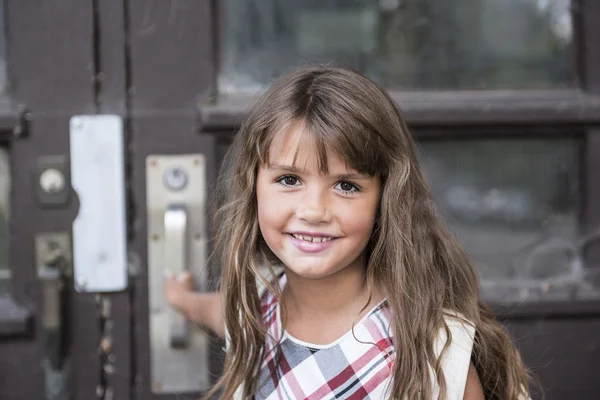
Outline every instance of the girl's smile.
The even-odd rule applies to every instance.
[[[313,233],[309,233],[303,232],[301,233],[290,233],[290,239],[292,242],[300,251],[308,253],[317,253],[325,250],[330,248],[332,244],[333,240],[337,239],[337,237],[331,236],[325,234]]]
[[[361,269],[365,267],[364,251],[370,239],[374,224],[379,200],[381,184],[379,178],[360,173],[351,167],[333,151],[327,151],[327,172],[320,170],[317,154],[309,133],[305,131],[304,125],[301,121],[291,125],[288,131],[275,135],[269,151],[269,165],[259,167],[256,187],[258,204],[258,219],[262,235],[270,249],[293,273],[306,278],[322,278],[339,272],[350,266]]]

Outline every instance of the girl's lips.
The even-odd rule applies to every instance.
[[[317,253],[328,249],[337,238],[322,242],[311,242],[295,238],[295,237],[290,234],[289,237],[292,243],[301,251],[307,253]]]

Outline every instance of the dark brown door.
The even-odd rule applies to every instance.
[[[2,2],[3,37],[0,76],[0,334],[0,399],[142,399],[200,395],[219,375],[220,343],[194,331],[190,336],[178,336],[178,318],[165,311],[164,301],[156,307],[157,289],[152,292],[150,283],[166,266],[165,254],[175,254],[169,267],[207,258],[209,234],[206,225],[208,204],[190,201],[189,193],[172,205],[169,193],[183,194],[192,189],[206,196],[216,176],[217,139],[198,133],[198,101],[209,94],[215,75],[214,7],[211,2],[109,0],[30,2],[6,0]],[[117,226],[113,213],[101,214],[105,204],[124,194],[124,236],[113,241],[126,244],[126,263],[116,276],[100,268],[111,263],[114,243],[104,242],[108,248],[85,266],[86,253],[78,250],[86,238],[100,242],[107,229]],[[155,210],[146,192],[158,189],[168,194],[159,207],[164,222],[155,233],[149,231],[147,218]],[[83,215],[102,215],[115,223],[109,224],[102,218],[95,221],[103,227],[80,236],[77,226]],[[111,163],[112,178],[101,169],[86,165],[101,175],[87,175],[75,165],[88,161]],[[92,161],[74,154],[74,135],[90,127],[80,145],[95,154]],[[152,323],[156,309],[168,324],[165,344]],[[202,274],[204,288],[215,284],[213,271]],[[155,189],[146,185],[146,173],[159,178]],[[181,238],[181,215],[190,234],[189,241]],[[176,256],[180,245],[191,258]],[[120,172],[125,177],[120,186],[114,186]],[[152,351],[152,337],[163,351]],[[147,253],[155,250],[162,254],[161,260]],[[176,189],[185,174],[188,184]],[[160,170],[167,158],[168,171]],[[199,370],[184,367],[197,365],[201,358]],[[98,125],[98,116],[109,117]],[[95,144],[108,146],[100,152]]]
[[[156,279],[165,268],[178,268],[190,261],[204,291],[215,287],[219,266],[205,264],[209,238],[210,196],[220,162],[256,92],[264,90],[272,79],[295,67],[314,62],[343,65],[362,70],[385,86],[403,111],[422,148],[422,158],[442,213],[470,252],[480,272],[482,292],[512,334],[548,399],[598,399],[600,315],[597,230],[600,223],[600,3],[592,0],[505,0],[301,2],[289,0],[143,0],[70,0],[34,2],[3,0],[0,82],[0,399],[161,399],[194,398],[219,375],[223,344],[207,336],[179,335],[179,322],[161,303]],[[73,224],[84,202],[70,186],[72,117],[97,115],[116,116],[123,124],[122,134],[127,256],[127,286],[118,290],[88,290],[77,279]],[[177,372],[200,361],[200,369]]]
[[[2,0],[2,99],[1,103],[2,131],[2,181],[3,201],[0,268],[3,284],[0,292],[0,399],[95,399],[107,382],[99,347],[106,334],[106,318],[102,311],[105,300],[91,293],[76,293],[72,278],[71,228],[78,209],[77,198],[69,191],[69,121],[72,115],[98,113],[105,103],[117,104],[113,99],[99,98],[98,51],[95,44],[93,1],[26,2]],[[124,100],[124,83],[111,75],[105,83]]]

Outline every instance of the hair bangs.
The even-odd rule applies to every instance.
[[[328,153],[333,152],[345,161],[347,165],[358,172],[373,176],[380,176],[384,177],[388,175],[389,160],[386,156],[386,150],[382,148],[382,143],[378,138],[378,134],[360,126],[359,121],[348,121],[348,118],[336,117],[326,119],[317,113],[309,113],[295,120],[277,121],[272,128],[266,131],[263,140],[258,141],[256,151],[260,166],[268,166],[270,161],[270,152],[274,139],[279,135],[289,135],[294,124],[302,124],[302,134],[297,144],[293,158],[292,166],[297,168],[298,154],[302,147],[307,146],[313,148],[319,173],[328,174]]]
[[[388,176],[388,162],[386,155],[387,151],[382,147],[382,143],[379,139],[379,134],[363,124],[353,114],[340,112],[334,112],[329,108],[321,108],[315,107],[309,111],[305,118],[307,129],[311,134],[319,159],[319,165],[323,166],[322,171],[327,173],[327,149],[335,153],[356,171],[372,176]]]

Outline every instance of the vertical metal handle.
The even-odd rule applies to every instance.
[[[69,336],[68,331],[69,323],[68,316],[69,292],[68,288],[73,284],[72,278],[71,237],[68,232],[60,232],[37,233],[34,237],[36,266],[42,295],[41,314],[41,333],[44,346],[44,357],[41,364],[44,372],[45,400],[60,400],[70,398],[69,372],[70,368],[67,357]]]
[[[63,322],[64,314],[63,293],[64,285],[62,273],[57,267],[51,265],[39,267],[39,277],[42,283],[43,299],[42,326],[44,341],[45,346],[50,365],[54,370],[61,370],[64,356],[63,337],[65,328]]]
[[[181,205],[169,205],[164,216],[165,240],[165,267],[172,271],[177,277],[187,269],[188,250],[187,246],[188,232],[188,216],[185,206]],[[189,342],[189,329],[188,322],[183,316],[173,309],[169,308],[168,312],[169,330],[169,345],[176,348],[187,347]]]

